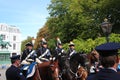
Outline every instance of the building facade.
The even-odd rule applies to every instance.
[[[10,53],[14,53],[20,54],[21,52],[21,33],[19,28],[15,26],[11,25],[7,25],[7,24],[0,23],[0,36],[2,33],[3,37],[3,41],[6,41],[10,43],[11,44],[11,48],[9,45],[8,50]],[[11,55],[13,54],[9,54]],[[1,50],[2,50],[2,49],[1,48]]]

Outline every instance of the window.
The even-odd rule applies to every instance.
[[[7,31],[7,26],[4,26],[4,31]]]
[[[6,36],[3,34],[2,35],[2,39],[5,40],[6,40]]]
[[[16,41],[16,36],[13,36],[13,41]]]
[[[16,50],[16,44],[13,44],[13,50]]]
[[[3,25],[1,25],[1,32],[3,29]]]

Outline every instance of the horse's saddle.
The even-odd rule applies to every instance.
[[[25,70],[25,74],[26,78],[29,78],[33,76],[35,72],[35,68],[36,62],[32,62],[32,63],[28,65],[29,64],[23,65],[24,66],[20,69],[24,72]]]

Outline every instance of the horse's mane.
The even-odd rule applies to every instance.
[[[86,54],[77,53],[75,54],[72,56],[71,55],[70,62],[75,62],[76,60],[79,64],[80,63],[81,66],[85,67],[86,58]]]

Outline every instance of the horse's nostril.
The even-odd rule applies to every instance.
[[[50,71],[53,73],[54,73],[54,70]]]
[[[77,73],[77,76],[79,76],[79,73]]]

